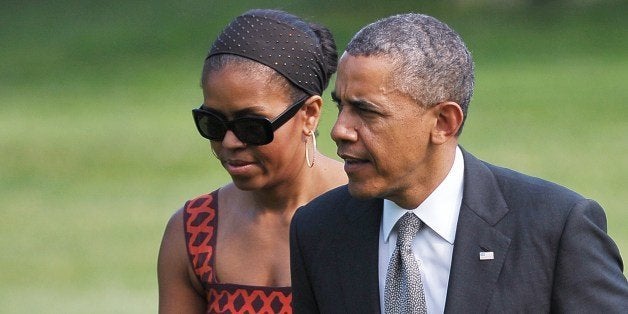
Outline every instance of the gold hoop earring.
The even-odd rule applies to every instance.
[[[306,139],[305,152],[305,156],[307,165],[311,168],[313,167],[315,162],[316,144],[316,137],[314,131],[310,131],[309,136],[313,137],[312,138],[312,160],[310,161],[308,148],[307,141]]]

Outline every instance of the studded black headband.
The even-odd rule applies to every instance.
[[[253,14],[245,14],[234,19],[222,32],[213,44],[207,57],[220,54],[232,54],[248,58],[263,64],[277,71],[291,82],[311,95],[321,95],[328,79],[324,70],[324,62],[318,38],[314,35],[308,34],[292,26],[268,16]]]

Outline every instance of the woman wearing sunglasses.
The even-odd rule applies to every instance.
[[[340,163],[319,153],[316,148],[315,133],[321,112],[322,93],[336,69],[337,61],[336,47],[331,33],[325,27],[308,23],[288,13],[272,10],[252,10],[234,19],[215,40],[204,63],[201,81],[204,97],[203,103],[191,113],[200,135],[209,140],[212,150],[234,181],[215,191],[188,201],[183,208],[174,214],[166,228],[158,260],[160,313],[291,313],[291,299],[289,253],[289,223],[296,209],[326,191],[345,183],[347,179]]]

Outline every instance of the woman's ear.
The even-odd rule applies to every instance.
[[[460,105],[454,102],[448,101],[437,104],[434,108],[437,119],[434,129],[432,130],[431,137],[432,142],[436,144],[442,144],[447,142],[451,139],[457,137],[458,131],[462,125],[464,114]]]
[[[322,103],[322,98],[317,95],[313,95],[308,98],[305,103],[303,107],[305,114],[304,133],[307,134],[316,130],[321,115]]]

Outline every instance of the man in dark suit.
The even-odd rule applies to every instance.
[[[555,184],[482,162],[457,145],[473,90],[474,75],[471,56],[459,36],[445,24],[431,17],[418,14],[404,14],[383,19],[365,27],[353,37],[340,61],[333,95],[340,113],[331,133],[349,178],[349,185],[330,191],[298,210],[291,223],[291,261],[294,313],[348,313],[409,312],[432,313],[519,312],[534,313],[553,312],[628,313],[628,287],[619,250],[606,232],[606,219],[602,208],[595,202]]]

